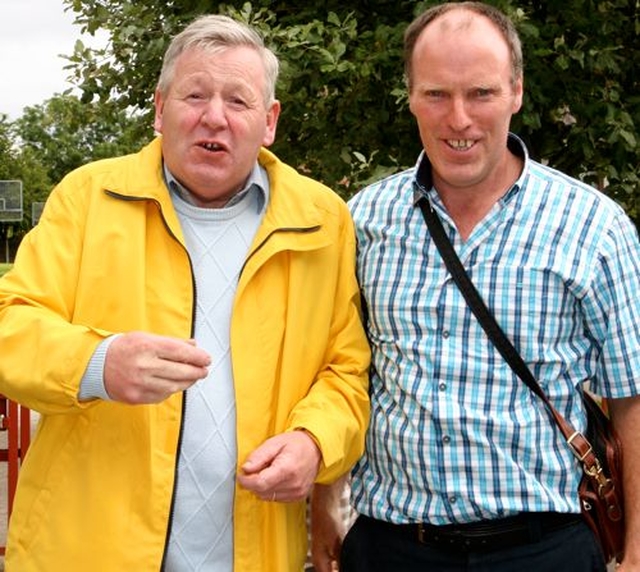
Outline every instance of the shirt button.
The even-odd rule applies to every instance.
[[[450,436],[445,436],[442,438],[442,442],[445,444],[449,444],[451,441],[451,440]]]
[[[442,333],[442,337],[446,339],[450,336],[450,332],[446,330],[445,329]]]
[[[455,504],[457,501],[457,497],[453,496],[452,496],[448,499],[451,504]]]
[[[438,385],[440,391],[445,391],[447,387],[446,383],[443,382]]]

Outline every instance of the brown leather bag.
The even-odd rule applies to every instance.
[[[592,452],[587,451],[582,462],[584,473],[579,486],[579,494],[582,510],[582,515],[598,539],[607,562],[614,560],[618,562],[623,558],[625,527],[622,479],[622,447],[618,437],[607,415],[589,393],[584,392],[584,401],[588,418],[588,425],[586,440],[591,446]],[[575,449],[573,440],[569,444]]]

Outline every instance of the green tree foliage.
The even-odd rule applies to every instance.
[[[24,234],[32,225],[32,204],[45,201],[53,186],[71,170],[89,161],[130,152],[139,148],[143,142],[153,136],[141,117],[134,116],[110,102],[81,103],[77,97],[67,93],[57,95],[39,105],[25,108],[22,117],[10,123],[5,115],[0,115],[0,180],[21,180],[23,185],[23,220],[19,223],[0,223],[0,239],[11,236],[11,250],[15,249]]]
[[[112,38],[104,50],[92,51],[78,42],[70,62],[84,91],[84,101],[111,101],[122,109],[132,107],[150,114],[153,92],[163,53],[171,36],[197,15],[207,12],[231,13],[261,28],[284,63],[278,95],[284,107],[274,150],[286,160],[348,196],[365,182],[414,163],[421,146],[407,106],[402,74],[402,33],[411,19],[434,1],[356,0],[348,3],[328,0],[297,6],[277,0],[254,0],[253,4],[238,2],[221,3],[208,0],[146,0],[134,3],[123,0],[65,0],[87,32],[106,30]],[[621,203],[633,218],[640,216],[640,188],[638,184],[640,105],[640,92],[634,69],[640,55],[640,21],[638,0],[497,0],[490,2],[511,14],[522,34],[525,54],[525,106],[514,122],[514,129],[529,143],[534,157],[598,186]]]
[[[12,227],[11,232],[16,232],[16,237],[20,237],[20,229],[25,229],[31,227],[31,217],[30,206],[33,201],[41,201],[45,200],[50,190],[51,182],[44,164],[37,155],[30,150],[21,148],[19,144],[19,135],[15,123],[10,123],[4,114],[0,118],[0,180],[20,180],[23,184],[23,199],[24,217],[22,223],[0,223],[3,227],[2,232],[4,237],[8,227]]]
[[[14,145],[15,135],[11,124],[5,114],[0,114],[0,180],[14,179],[15,167],[15,150]]]
[[[564,0],[549,2],[526,2],[522,10],[521,31],[525,47],[525,91],[527,95],[525,109],[518,119],[517,128],[524,133],[533,150],[534,156],[601,188],[620,203],[636,221],[640,221],[640,179],[638,175],[640,160],[640,84],[635,70],[640,52],[640,3],[636,0]]]
[[[68,94],[61,94],[53,97],[42,104],[26,108],[22,116],[15,123],[15,128],[20,140],[20,148],[23,155],[36,155],[47,169],[47,175],[52,182],[57,182],[71,170],[89,161],[127,153],[139,148],[143,139],[149,139],[151,135],[141,124],[139,120],[111,102],[97,102],[83,103],[75,96]]]

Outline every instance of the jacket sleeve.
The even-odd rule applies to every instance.
[[[50,195],[38,225],[27,234],[20,245],[13,268],[0,281],[0,392],[13,400],[42,413],[59,413],[83,407],[77,400],[79,383],[95,347],[106,334],[74,322],[74,308],[81,266],[83,262],[82,240],[85,230],[86,193],[78,193],[82,177],[75,176],[66,178]]]
[[[362,322],[360,291],[357,283],[355,269],[355,234],[351,218],[346,206],[341,211],[340,233],[336,241],[336,254],[339,258],[339,269],[334,298],[333,311],[324,364],[308,394],[292,412],[289,422],[290,429],[304,428],[314,436],[322,454],[322,463],[317,481],[323,483],[332,482],[351,468],[363,453],[365,435],[369,420],[368,371],[370,360],[370,350]]]

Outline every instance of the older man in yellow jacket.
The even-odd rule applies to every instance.
[[[290,572],[302,570],[306,552],[305,499],[313,482],[329,482],[346,472],[361,454],[368,415],[367,374],[369,351],[360,321],[359,294],[354,271],[355,245],[351,220],[343,202],[326,187],[297,173],[264,148],[273,142],[280,106],[273,96],[278,62],[253,30],[222,16],[202,17],[175,38],[167,52],[155,99],[157,139],[136,154],[89,164],[69,174],[52,192],[38,225],[22,241],[13,269],[0,282],[0,392],[42,414],[39,426],[22,468],[9,531],[6,566],[9,572],[188,572]]]

